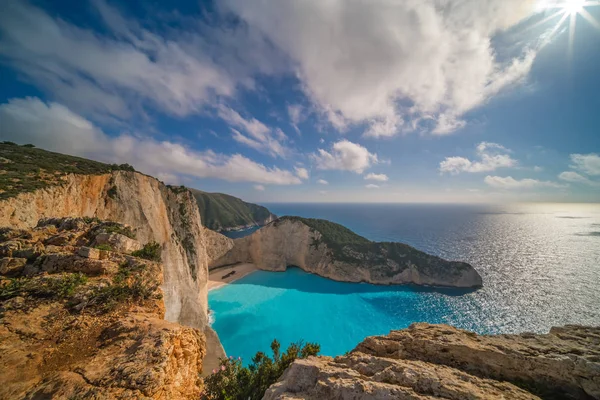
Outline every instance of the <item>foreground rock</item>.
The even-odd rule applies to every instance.
[[[338,281],[355,282],[366,282],[376,284],[404,284],[411,283],[421,285],[442,286],[468,288],[482,286],[482,279],[475,269],[469,264],[462,262],[447,261],[417,250],[410,246],[400,243],[380,243],[372,242],[339,225],[327,221],[294,217],[283,217],[262,228],[251,235],[234,241],[234,247],[223,256],[209,264],[210,268],[239,263],[254,263],[260,270],[283,271],[289,266],[296,266],[308,272]]]
[[[0,283],[0,399],[133,399],[198,399],[203,386],[200,376],[207,346],[204,331],[164,320],[165,311],[161,286],[164,282],[162,264],[151,260],[134,257],[123,252],[89,247],[113,235],[128,237],[112,242],[120,250],[143,247],[128,228],[119,224],[79,218],[41,220],[36,228],[29,230],[0,229],[0,246],[5,257],[0,259],[1,270]],[[13,258],[17,254],[31,254],[26,258]]]
[[[271,386],[264,396],[265,400],[286,399],[423,399],[430,398],[461,399],[579,399],[600,398],[600,328],[569,326],[553,329],[546,335],[525,334],[515,335],[481,336],[445,325],[413,324],[409,329],[391,332],[388,336],[369,337],[348,355],[335,358],[325,357],[312,357],[294,362],[277,383]]]

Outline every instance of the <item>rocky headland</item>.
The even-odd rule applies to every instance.
[[[425,253],[403,243],[384,243],[372,242],[342,226],[328,221],[295,217],[282,217],[246,237],[234,240],[233,248],[223,256],[209,263],[211,268],[240,263],[253,263],[260,269],[274,271],[284,271],[289,266],[296,266],[308,272],[338,281],[353,282],[365,282],[382,285],[403,284],[410,284],[469,288],[482,286],[482,278],[472,266],[464,262],[448,261]]]
[[[303,399],[325,400],[332,399],[429,399],[438,398],[458,400],[469,399],[600,399],[600,328],[569,326],[552,329],[549,334],[541,335],[530,334],[483,336],[444,325],[433,325],[421,323],[399,331],[392,331],[389,335],[369,337],[348,354],[340,357],[313,357],[296,361],[288,368],[279,381],[270,387],[264,396],[264,400]]]

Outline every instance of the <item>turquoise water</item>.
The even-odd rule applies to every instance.
[[[545,332],[552,326],[574,323],[600,326],[600,206],[555,205],[506,207],[472,206],[374,205],[291,205],[268,205],[278,215],[291,214],[329,219],[343,224],[373,240],[390,240],[408,243],[422,250],[448,258],[467,261],[476,267],[484,279],[484,287],[479,291],[439,290],[406,286],[386,287],[335,282],[290,267],[286,273],[258,271],[230,285],[209,293],[209,305],[213,313],[213,325],[229,355],[242,356],[247,362],[257,350],[268,351],[271,340],[276,337],[284,346],[299,339],[321,343],[322,354],[335,356],[352,349],[367,336],[386,333],[393,329],[405,328],[413,322],[447,323],[481,333]]]

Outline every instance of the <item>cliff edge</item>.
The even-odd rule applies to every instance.
[[[338,281],[353,282],[364,282],[387,285],[411,283],[421,285],[442,286],[468,288],[482,286],[482,278],[472,266],[463,262],[447,261],[435,256],[429,255],[403,243],[384,243],[372,242],[335,223],[323,220],[294,217],[282,217],[246,237],[234,240],[233,248],[223,256],[209,263],[210,269],[238,263],[253,263],[260,269],[274,271],[283,271],[289,266],[296,266],[308,272]]]
[[[263,400],[304,399],[431,399],[435,398],[454,399],[600,399],[600,328],[569,326],[552,329],[549,334],[541,335],[532,334],[481,336],[445,325],[433,325],[420,323],[399,331],[392,331],[389,335],[369,337],[348,354],[340,357],[313,357],[296,361],[286,370],[281,379],[267,390]]]

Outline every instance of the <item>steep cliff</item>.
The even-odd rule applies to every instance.
[[[156,260],[161,257],[153,244],[142,246],[131,228],[112,222],[104,222],[90,218],[52,219],[40,220],[35,228],[25,230],[2,228],[0,234],[0,399],[78,398],[113,399],[147,398],[158,399],[182,399],[199,398],[203,383],[199,378],[207,346],[202,330],[164,320],[163,291],[159,288],[163,282],[163,266]],[[91,247],[97,245],[103,250]]]
[[[220,193],[209,193],[194,189],[190,189],[198,204],[204,226],[215,231],[220,231],[237,230],[257,226],[263,226],[273,221],[276,217],[265,207],[246,202],[236,197]]]
[[[204,232],[195,200],[188,191],[172,191],[154,178],[135,172],[116,171],[108,174],[98,175],[67,175],[63,177],[60,185],[46,187],[30,193],[23,193],[0,202],[0,226],[9,226],[17,228],[29,228],[35,226],[40,219],[50,217],[94,217],[126,224],[134,228],[139,241],[143,243],[155,241],[161,244],[164,280],[163,289],[167,320],[202,329],[207,325],[207,265],[209,260],[206,250]]]
[[[536,399],[540,397],[547,399],[577,399],[600,398],[600,328],[569,326],[552,329],[548,335],[525,334],[515,335],[481,336],[445,325],[415,324],[405,330],[393,331],[387,336],[369,337],[347,355],[335,358],[325,357],[312,357],[294,362],[286,371],[279,382],[271,386],[264,396],[264,400],[289,399],[388,399],[393,398],[414,399],[442,398],[447,399]]]
[[[222,257],[210,262],[211,268],[243,262],[254,263],[260,269],[276,271],[283,271],[289,266],[296,266],[308,272],[339,281],[356,282],[367,282],[377,284],[401,284],[412,283],[422,285],[462,287],[477,287],[482,285],[482,279],[474,268],[467,263],[447,261],[438,257],[432,256],[400,243],[380,243],[372,242],[354,233],[343,226],[326,221],[293,217],[283,217],[262,228],[251,235],[234,241],[234,247]]]

